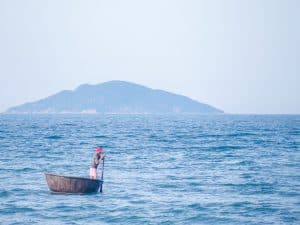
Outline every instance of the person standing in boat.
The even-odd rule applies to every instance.
[[[97,168],[101,161],[102,160],[105,158],[105,155],[101,154],[103,153],[103,148],[101,147],[97,147],[94,155],[90,165],[90,178],[93,179],[97,179]]]

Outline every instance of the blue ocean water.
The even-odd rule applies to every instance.
[[[206,116],[198,115],[0,115],[0,224],[300,224],[300,116],[228,115]],[[95,147],[102,144],[106,151],[107,157],[105,164],[103,193],[84,195],[54,194],[49,191],[44,176],[44,171],[76,176],[87,176],[90,163]]]

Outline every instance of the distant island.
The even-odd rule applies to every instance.
[[[95,113],[138,114],[216,114],[223,113],[223,111],[209,105],[201,103],[184,96],[175,94],[161,90],[157,90],[133,83],[122,81],[111,81],[95,85],[84,84],[73,90],[65,90],[43,99],[10,108],[5,113],[28,113],[32,114],[36,113],[40,114],[65,113]]]

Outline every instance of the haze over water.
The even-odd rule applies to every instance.
[[[153,0],[149,1],[131,0],[124,1],[116,0],[105,1],[101,0],[56,0],[46,1],[36,0],[18,1],[0,0],[0,97],[0,113],[11,107],[41,99],[63,90],[72,90],[82,84],[97,84],[112,80],[123,80],[187,96],[200,102],[212,105],[228,113],[283,114],[300,114],[299,88],[300,78],[300,43],[299,14],[300,0],[253,0],[249,1],[227,0]]]
[[[214,116],[192,115],[0,115],[0,224],[160,224],[300,224],[300,155],[299,151],[300,123],[300,116],[274,116],[220,115]],[[83,195],[73,195],[53,194],[48,190],[43,172],[51,172],[68,175],[87,176],[90,161],[96,145],[101,145],[105,148],[107,156],[105,163],[104,190],[103,194]]]

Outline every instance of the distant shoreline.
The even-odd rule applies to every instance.
[[[300,114],[286,113],[217,113],[213,114],[209,113],[19,113],[1,112],[0,115],[86,115],[91,116],[110,115],[179,115],[177,116],[184,115],[193,115],[212,116],[261,116],[300,116]]]

